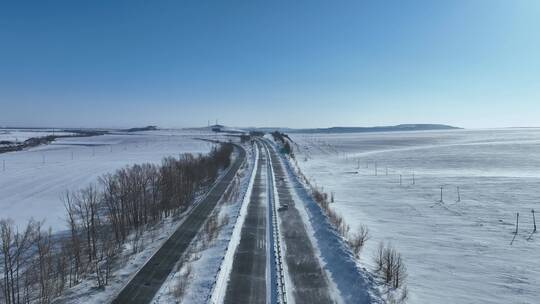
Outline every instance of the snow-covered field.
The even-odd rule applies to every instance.
[[[66,191],[76,190],[96,182],[101,175],[110,172],[127,165],[149,162],[158,163],[166,156],[177,156],[182,153],[207,153],[212,147],[211,143],[194,139],[194,137],[202,137],[209,134],[203,132],[179,130],[161,130],[135,133],[119,133],[100,136],[76,138],[66,138],[58,140],[49,145],[40,146],[23,151],[0,154],[0,218],[13,218],[18,225],[23,225],[32,217],[37,220],[46,220],[45,225],[52,227],[54,231],[64,230],[66,226],[64,218],[65,213],[61,197]]]
[[[30,138],[37,137],[42,137],[55,134],[56,135],[69,135],[74,133],[63,132],[59,132],[52,129],[4,129],[0,128],[0,141],[22,142]]]
[[[408,269],[409,303],[537,303],[540,295],[540,237],[532,234],[533,226],[531,209],[540,210],[540,129],[506,129],[501,130],[465,130],[426,132],[334,134],[293,134],[292,138],[298,145],[297,160],[304,173],[327,192],[334,192],[336,201],[332,206],[344,217],[354,231],[361,223],[368,226],[372,236],[362,256],[364,265],[371,267],[372,257],[380,241],[390,241],[403,254]],[[520,212],[519,233],[511,246],[517,213]],[[443,202],[440,202],[440,190],[443,186]],[[460,190],[461,199],[458,203],[457,186]]]

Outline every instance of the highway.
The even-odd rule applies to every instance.
[[[298,304],[325,304],[337,302],[333,298],[328,278],[318,259],[304,222],[295,204],[287,176],[280,159],[272,144],[265,140],[256,140],[256,146],[260,152],[252,191],[249,197],[246,216],[240,234],[240,241],[234,252],[232,265],[225,290],[224,304],[267,303],[281,302],[277,287],[278,278],[283,274],[288,280],[281,280],[286,291],[286,297]],[[150,303],[154,296],[201,227],[245,159],[245,151],[236,147],[240,155],[232,166],[230,170],[216,185],[209,194],[192,212],[181,226],[121,292],[112,303]],[[272,209],[287,206],[278,212],[279,222],[274,230],[272,223]],[[284,267],[277,267],[274,243],[279,243],[278,252],[283,253],[281,261]],[[280,232],[279,240],[273,235]],[[288,273],[280,273],[279,269],[283,269]]]

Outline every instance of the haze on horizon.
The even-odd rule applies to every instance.
[[[540,94],[538,87],[540,76],[540,2],[532,0],[378,1],[162,1],[61,1],[2,2],[0,8],[0,126],[109,127],[125,127],[155,124],[165,127],[203,126],[210,120],[233,126],[282,126],[298,128],[313,127],[393,125],[404,123],[437,123],[469,128],[540,126]]]

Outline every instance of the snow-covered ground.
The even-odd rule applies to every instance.
[[[540,280],[540,237],[531,234],[533,227],[531,209],[540,210],[540,129],[505,129],[501,130],[471,130],[377,133],[335,134],[291,134],[298,146],[297,155],[298,163],[308,177],[327,192],[335,192],[336,201],[332,206],[350,223],[352,232],[362,224],[369,226],[372,237],[367,244],[362,257],[365,267],[372,267],[372,257],[380,241],[390,241],[404,256],[408,271],[409,303],[538,303]],[[510,246],[515,228],[516,212],[520,213],[519,234]],[[439,202],[441,185],[443,189],[443,203]],[[461,201],[457,202],[457,187],[460,188]]]
[[[52,129],[6,129],[0,128],[0,141],[22,142],[30,138],[37,137],[42,137],[50,135],[70,135],[74,133],[62,132],[56,131]]]
[[[127,165],[146,163],[158,163],[166,156],[177,156],[182,153],[208,153],[213,145],[193,138],[208,136],[208,133],[180,130],[161,130],[132,133],[118,133],[100,136],[76,138],[62,138],[49,145],[44,145],[22,151],[0,154],[0,218],[11,218],[15,220],[16,224],[23,225],[32,217],[37,220],[46,220],[45,225],[52,227],[54,231],[64,230],[66,226],[64,217],[65,213],[61,197],[65,192],[79,189],[97,181],[100,176]]]

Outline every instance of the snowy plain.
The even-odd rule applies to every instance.
[[[328,193],[334,192],[336,202],[331,206],[346,219],[353,233],[362,223],[368,225],[372,237],[368,242],[362,256],[362,266],[372,268],[372,257],[380,241],[390,242],[403,254],[408,269],[409,303],[537,303],[540,292],[540,261],[538,257],[540,240],[537,234],[532,234],[533,226],[531,209],[540,210],[540,194],[537,190],[540,182],[540,129],[505,129],[501,130],[471,130],[339,134],[291,134],[296,143],[298,163],[304,174]],[[516,212],[520,213],[520,227],[514,243],[510,245],[514,235]],[[440,202],[440,190],[443,186],[443,202]],[[457,186],[462,198],[458,202]]]
[[[64,218],[65,212],[61,196],[67,191],[73,191],[98,182],[99,177],[125,166],[144,163],[160,163],[165,156],[177,157],[183,153],[208,153],[214,144],[194,139],[200,137],[209,137],[208,132],[188,130],[160,130],[131,133],[119,132],[100,136],[58,139],[52,143],[21,151],[0,154],[0,218],[12,218],[17,225],[23,226],[31,218],[38,220],[45,220],[45,226],[51,226],[54,232],[67,229]]]
[[[37,137],[44,137],[50,135],[71,135],[74,133],[66,132],[60,132],[56,130],[52,129],[8,129],[0,128],[0,141],[8,141],[16,143],[24,141],[30,138]]]

